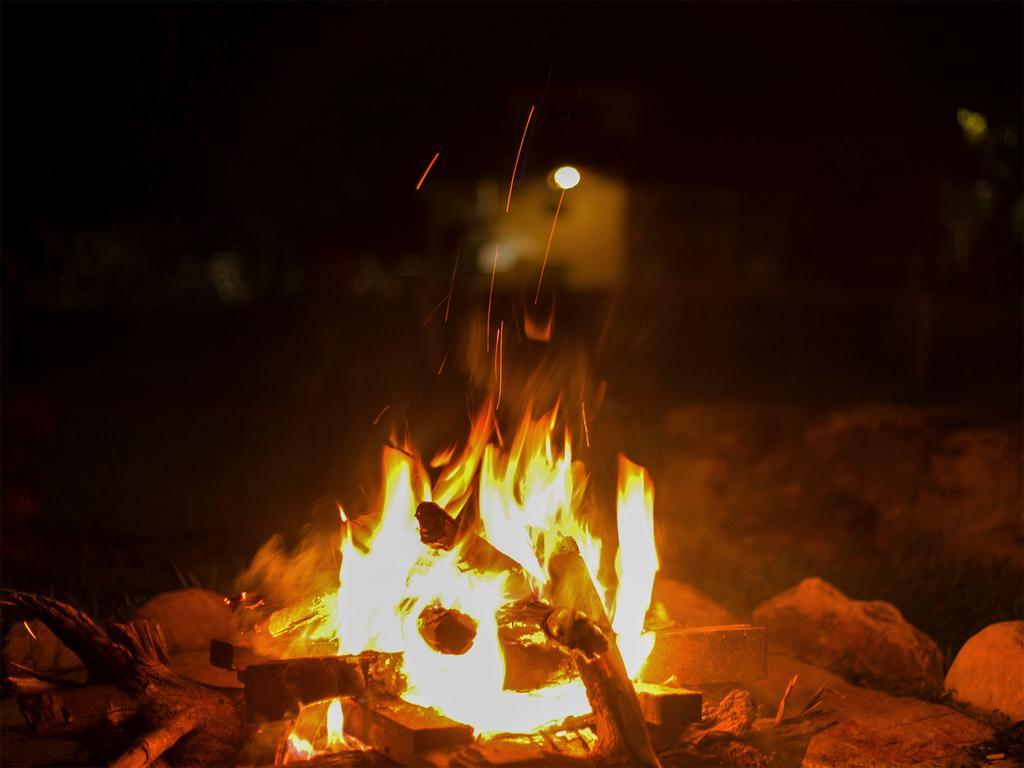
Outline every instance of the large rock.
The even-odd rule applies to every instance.
[[[808,578],[796,586],[762,603],[753,613],[754,622],[768,627],[770,642],[790,649],[798,658],[831,670],[853,682],[895,693],[906,693],[928,697],[938,695],[942,688],[942,656],[934,641],[906,621],[896,607],[887,602],[852,600],[830,584],[819,578]]]
[[[991,726],[953,708],[911,697],[900,697],[854,685],[820,667],[806,664],[784,653],[770,653],[768,660],[768,680],[744,683],[768,716],[773,716],[789,680],[795,675],[799,677],[787,704],[786,715],[798,714],[819,687],[827,689],[823,704],[826,714],[822,722],[835,721],[835,725],[813,736],[808,744],[777,744],[779,751],[775,765],[811,768],[906,768],[921,766],[941,766],[945,768],[968,768],[978,765],[977,750],[994,736]]]
[[[1024,621],[1010,621],[990,625],[970,638],[957,655],[945,679],[945,688],[959,702],[983,714],[1006,718],[1013,722],[1024,720]]]
[[[207,649],[213,637],[230,637],[234,632],[234,622],[232,612],[225,603],[222,596],[210,591],[199,589],[185,589],[159,594],[140,608],[136,617],[152,621],[162,626],[170,653]]]

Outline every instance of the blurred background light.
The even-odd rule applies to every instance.
[[[580,183],[581,175],[577,169],[571,166],[563,166],[554,171],[553,176],[554,181],[557,187],[564,190],[570,189],[575,187]]]

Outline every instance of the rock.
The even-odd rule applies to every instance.
[[[785,653],[770,653],[768,661],[768,680],[744,684],[770,713],[774,712],[789,680],[796,674],[798,678],[787,704],[786,715],[798,714],[819,687],[826,687],[823,721],[836,721],[835,725],[813,736],[798,755],[783,754],[782,744],[775,764],[782,766],[801,765],[807,768],[898,768],[916,766],[968,767],[978,765],[975,749],[994,736],[991,726],[953,708],[911,697],[899,697],[854,685],[820,667],[804,663]]]
[[[1024,720],[1024,621],[1009,621],[990,625],[970,638],[960,650],[945,679],[945,690],[952,693],[955,700],[980,713],[1008,719],[1012,722]]]
[[[705,593],[688,583],[680,582],[667,577],[658,576],[655,582],[652,599],[651,618],[660,621],[672,621],[683,627],[697,627],[734,624],[738,621],[735,616]]]
[[[808,578],[796,586],[762,603],[753,613],[754,622],[768,627],[770,642],[789,648],[798,658],[831,670],[851,681],[895,693],[907,693],[928,697],[937,696],[942,689],[942,656],[934,641],[906,621],[896,607],[887,602],[852,600],[830,584],[819,578]]]
[[[208,649],[210,640],[215,637],[230,637],[234,632],[234,619],[231,611],[225,603],[223,597],[211,591],[193,588],[162,593],[153,598],[138,610],[137,618],[152,621],[162,626],[170,653]]]
[[[5,640],[3,652],[4,663],[15,663],[39,672],[52,673],[62,672],[81,668],[82,664],[78,657],[61,643],[59,639],[43,624],[35,619],[25,622],[18,622],[13,625]]]

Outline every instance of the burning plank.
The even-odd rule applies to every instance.
[[[730,625],[687,629],[676,627],[667,627],[656,630],[654,647],[641,673],[641,679],[650,682],[663,682],[671,680],[680,684],[695,685],[767,679],[766,628],[746,625]]]
[[[505,661],[505,675],[504,686],[505,690],[527,691],[566,681],[576,676],[576,669],[573,660],[563,647],[552,642],[544,623],[553,609],[543,604],[519,604],[505,606],[498,614],[498,636]]]
[[[401,655],[368,651],[358,655],[292,659],[254,664],[239,673],[239,679],[245,683],[246,701],[249,721],[278,720],[296,716],[303,704],[343,696],[360,696],[370,691],[394,694],[400,693],[406,687],[400,669]]]
[[[318,657],[334,654],[337,648],[337,640],[285,640],[276,644],[266,636],[262,636],[266,643],[261,645],[258,651],[253,643],[253,638],[248,635],[231,640],[218,638],[211,639],[209,659],[211,665],[225,670],[241,672],[253,665],[279,660],[279,656],[269,656],[273,649],[279,650],[282,656],[286,650],[294,655],[299,647],[303,657]]]
[[[389,758],[406,765],[425,765],[425,753],[447,750],[472,743],[474,739],[473,727],[452,720],[431,709],[424,708],[400,699],[343,700],[345,732]]]

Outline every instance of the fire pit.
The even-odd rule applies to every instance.
[[[635,765],[657,765],[657,737],[702,720],[701,694],[687,686],[761,679],[767,675],[765,629],[743,625],[692,629],[645,623],[658,564],[654,538],[654,488],[647,470],[620,456],[616,511],[618,548],[613,559],[583,512],[585,468],[573,459],[570,435],[559,423],[557,409],[537,417],[527,412],[512,440],[503,448],[489,400],[472,421],[469,439],[458,454],[448,450],[424,466],[412,444],[385,446],[379,505],[358,516],[341,515],[339,590],[273,609],[264,603],[252,609],[241,595],[233,604],[252,629],[211,643],[211,663],[237,672],[245,687],[249,720],[290,722],[278,761],[291,763],[325,753],[369,750],[406,765],[445,762],[468,745],[486,754],[515,746],[518,761],[532,752]],[[545,740],[560,733],[562,742]]]

